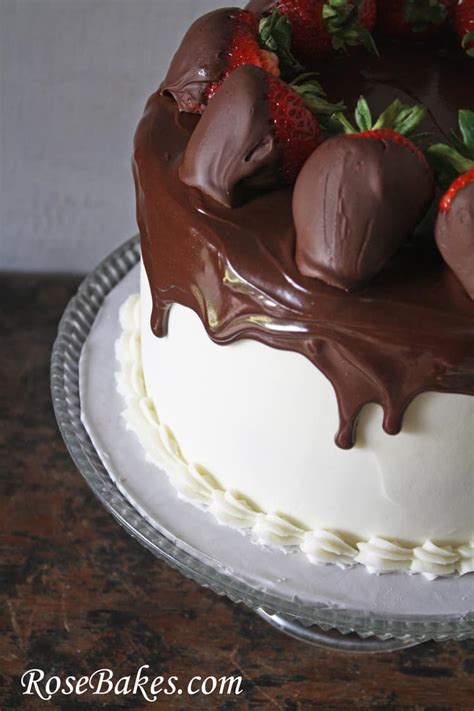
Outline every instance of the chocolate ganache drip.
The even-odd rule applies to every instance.
[[[295,231],[292,215],[292,188],[286,187],[260,194],[240,208],[228,209],[180,180],[178,173],[189,138],[197,123],[196,116],[180,114],[172,98],[157,93],[150,98],[135,137],[134,169],[142,253],[153,296],[152,329],[158,337],[166,335],[168,310],[176,302],[197,312],[211,339],[221,345],[248,338],[275,348],[294,351],[308,358],[333,383],[339,407],[340,425],[335,442],[344,449],[354,445],[357,416],[364,405],[373,401],[383,406],[385,431],[394,435],[400,430],[405,409],[417,394],[430,390],[474,395],[474,305],[435,247],[432,226],[406,242],[370,285],[358,293],[346,293],[300,273],[295,263]],[[352,107],[362,93],[376,110],[395,98],[424,104],[428,113],[428,127],[438,140],[445,140],[456,126],[458,107],[473,108],[474,98],[466,78],[472,70],[469,59],[412,48],[386,47],[380,60],[364,57],[356,60],[334,61],[321,69],[321,80]]]

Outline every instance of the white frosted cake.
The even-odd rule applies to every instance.
[[[126,421],[155,461],[166,469],[174,486],[187,500],[204,506],[222,523],[250,530],[255,538],[270,545],[299,546],[312,563],[363,564],[372,572],[406,571],[423,573],[428,577],[474,571],[473,473],[474,441],[472,434],[474,403],[470,396],[427,393],[418,396],[406,411],[402,433],[394,437],[382,432],[380,407],[368,404],[359,419],[356,445],[350,450],[339,449],[332,438],[338,422],[337,402],[330,382],[300,354],[272,349],[248,339],[223,348],[211,341],[194,311],[177,304],[171,308],[167,338],[156,338],[150,328],[151,298],[146,274],[142,267],[141,292],[124,303],[121,316],[123,335],[118,348],[120,389],[127,402]]]
[[[434,158],[448,153],[441,145],[460,120],[461,132],[474,117],[472,92],[459,77],[472,71],[472,61],[442,33],[436,47],[379,45],[380,58],[357,50],[348,61],[331,55],[316,65],[327,92],[353,107],[364,92],[356,107],[357,128],[353,128],[341,104],[328,104],[314,78],[289,80],[292,62],[268,47],[268,22],[292,24],[270,4],[257,15],[236,9],[217,11],[198,20],[183,40],[160,90],[150,98],[135,137],[134,170],[142,254],[140,292],[125,303],[120,314],[123,332],[117,347],[119,389],[126,402],[125,417],[149,456],[166,471],[180,495],[204,508],[222,524],[238,527],[262,543],[299,550],[303,564],[364,565],[369,572],[420,573],[430,578],[474,572],[474,304],[472,299],[474,236],[474,183],[467,169],[439,204],[435,186],[447,177]],[[413,137],[418,126],[431,132],[433,168]],[[242,57],[242,36],[248,47],[255,39],[256,55]],[[455,87],[449,94],[429,91],[433,85]],[[375,123],[371,112],[386,109]]]

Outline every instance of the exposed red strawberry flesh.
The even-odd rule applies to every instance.
[[[397,131],[387,128],[385,129],[380,129],[370,130],[359,133],[347,134],[348,137],[360,137],[385,141],[390,141],[402,146],[414,153],[422,162],[429,166],[428,162],[423,152],[408,138]]]
[[[382,0],[378,2],[377,23],[379,32],[388,36],[417,39],[425,39],[437,33],[444,24],[448,18],[452,16],[457,0],[416,0]]]
[[[474,182],[474,169],[464,174],[459,176],[451,185],[447,192],[443,196],[439,205],[439,211],[444,213],[448,212],[454,199],[460,190],[461,190],[469,184]]]
[[[455,29],[462,43],[462,45],[466,52],[472,56],[474,56],[474,0],[463,0],[456,7],[454,23]]]
[[[377,12],[377,5],[375,0],[365,0],[360,6],[358,15],[360,24],[364,27],[370,31],[372,31],[375,25]]]
[[[253,65],[264,69],[279,77],[278,60],[276,56],[260,48],[258,37],[258,19],[250,12],[243,10],[234,15],[235,28],[230,45],[227,52],[226,70],[218,80],[209,85],[207,92],[207,98],[211,99],[222,84],[225,78],[231,74],[237,67],[245,65]]]
[[[283,82],[278,79],[268,76],[266,80],[267,86],[267,99],[276,138],[283,152],[282,177],[284,181],[290,183],[295,180],[304,163],[320,143],[322,139],[320,126],[318,120],[306,107],[301,96]]]
[[[330,53],[332,45],[331,37],[326,28],[322,15],[324,0],[280,0],[276,4],[277,9],[282,13],[287,15],[292,24],[292,39],[295,52],[304,63],[309,64],[317,58],[323,57]]]
[[[291,24],[291,48],[297,58],[307,66],[311,66],[315,61],[326,57],[336,50],[346,49],[347,47],[363,44],[369,49],[376,52],[370,33],[374,29],[377,8],[376,0],[323,0],[273,0],[252,0],[246,7],[260,17],[271,14],[275,11],[281,15],[287,17]]]

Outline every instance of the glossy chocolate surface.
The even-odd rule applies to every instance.
[[[137,213],[141,236],[143,257],[153,295],[152,329],[158,337],[166,333],[168,308],[175,302],[192,308],[200,317],[210,337],[221,345],[249,337],[275,348],[295,351],[309,358],[332,382],[339,403],[340,427],[335,440],[343,449],[353,446],[357,416],[366,402],[377,402],[384,408],[384,429],[393,435],[400,430],[405,408],[418,393],[428,390],[474,395],[474,305],[435,247],[432,223],[406,243],[367,289],[350,295],[300,273],[295,262],[295,233],[291,208],[292,188],[283,188],[258,195],[240,208],[228,209],[182,183],[177,174],[197,117],[179,113],[173,100],[158,93],[151,97],[135,137],[134,169],[137,192]],[[319,67],[321,79],[332,101],[343,97],[351,108],[361,93],[365,94],[375,115],[397,96],[407,103],[422,102],[429,111],[425,128],[433,132],[435,140],[445,140],[456,126],[458,108],[474,108],[474,62],[456,52],[381,46],[381,60],[363,54],[338,58]]]
[[[190,27],[173,58],[163,83],[162,90],[174,97],[181,111],[198,112],[203,111],[207,102],[206,93],[209,85],[220,79],[226,67],[226,54],[234,29],[234,17],[241,11],[237,8],[223,8],[211,12],[197,19]]]
[[[275,187],[282,182],[280,175],[282,152],[275,138],[270,112],[265,99],[266,87],[264,70],[247,64],[237,68],[224,82],[195,128],[188,143],[179,172],[180,179],[188,185],[195,187],[227,207],[235,207],[246,201],[255,191]]]
[[[296,262],[302,274],[319,278],[329,284],[348,291],[358,290],[370,283],[417,226],[433,200],[435,186],[433,172],[425,158],[393,141],[368,139],[342,135],[334,137],[324,142],[307,161],[299,175],[294,189],[293,210],[296,233]]]

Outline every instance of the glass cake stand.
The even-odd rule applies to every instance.
[[[76,295],[69,304],[61,320],[53,350],[51,366],[51,384],[53,405],[60,430],[72,458],[94,493],[125,529],[143,545],[183,574],[220,595],[225,595],[233,601],[245,604],[275,628],[304,642],[343,651],[377,652],[390,651],[415,645],[430,640],[459,640],[474,637],[474,612],[461,618],[447,616],[437,619],[430,617],[390,618],[361,611],[325,606],[313,606],[257,589],[196,553],[191,553],[149,523],[119,490],[108,474],[81,420],[81,408],[79,382],[79,361],[82,348],[105,298],[139,261],[140,254],[138,237],[133,237],[109,256],[83,281]]]

